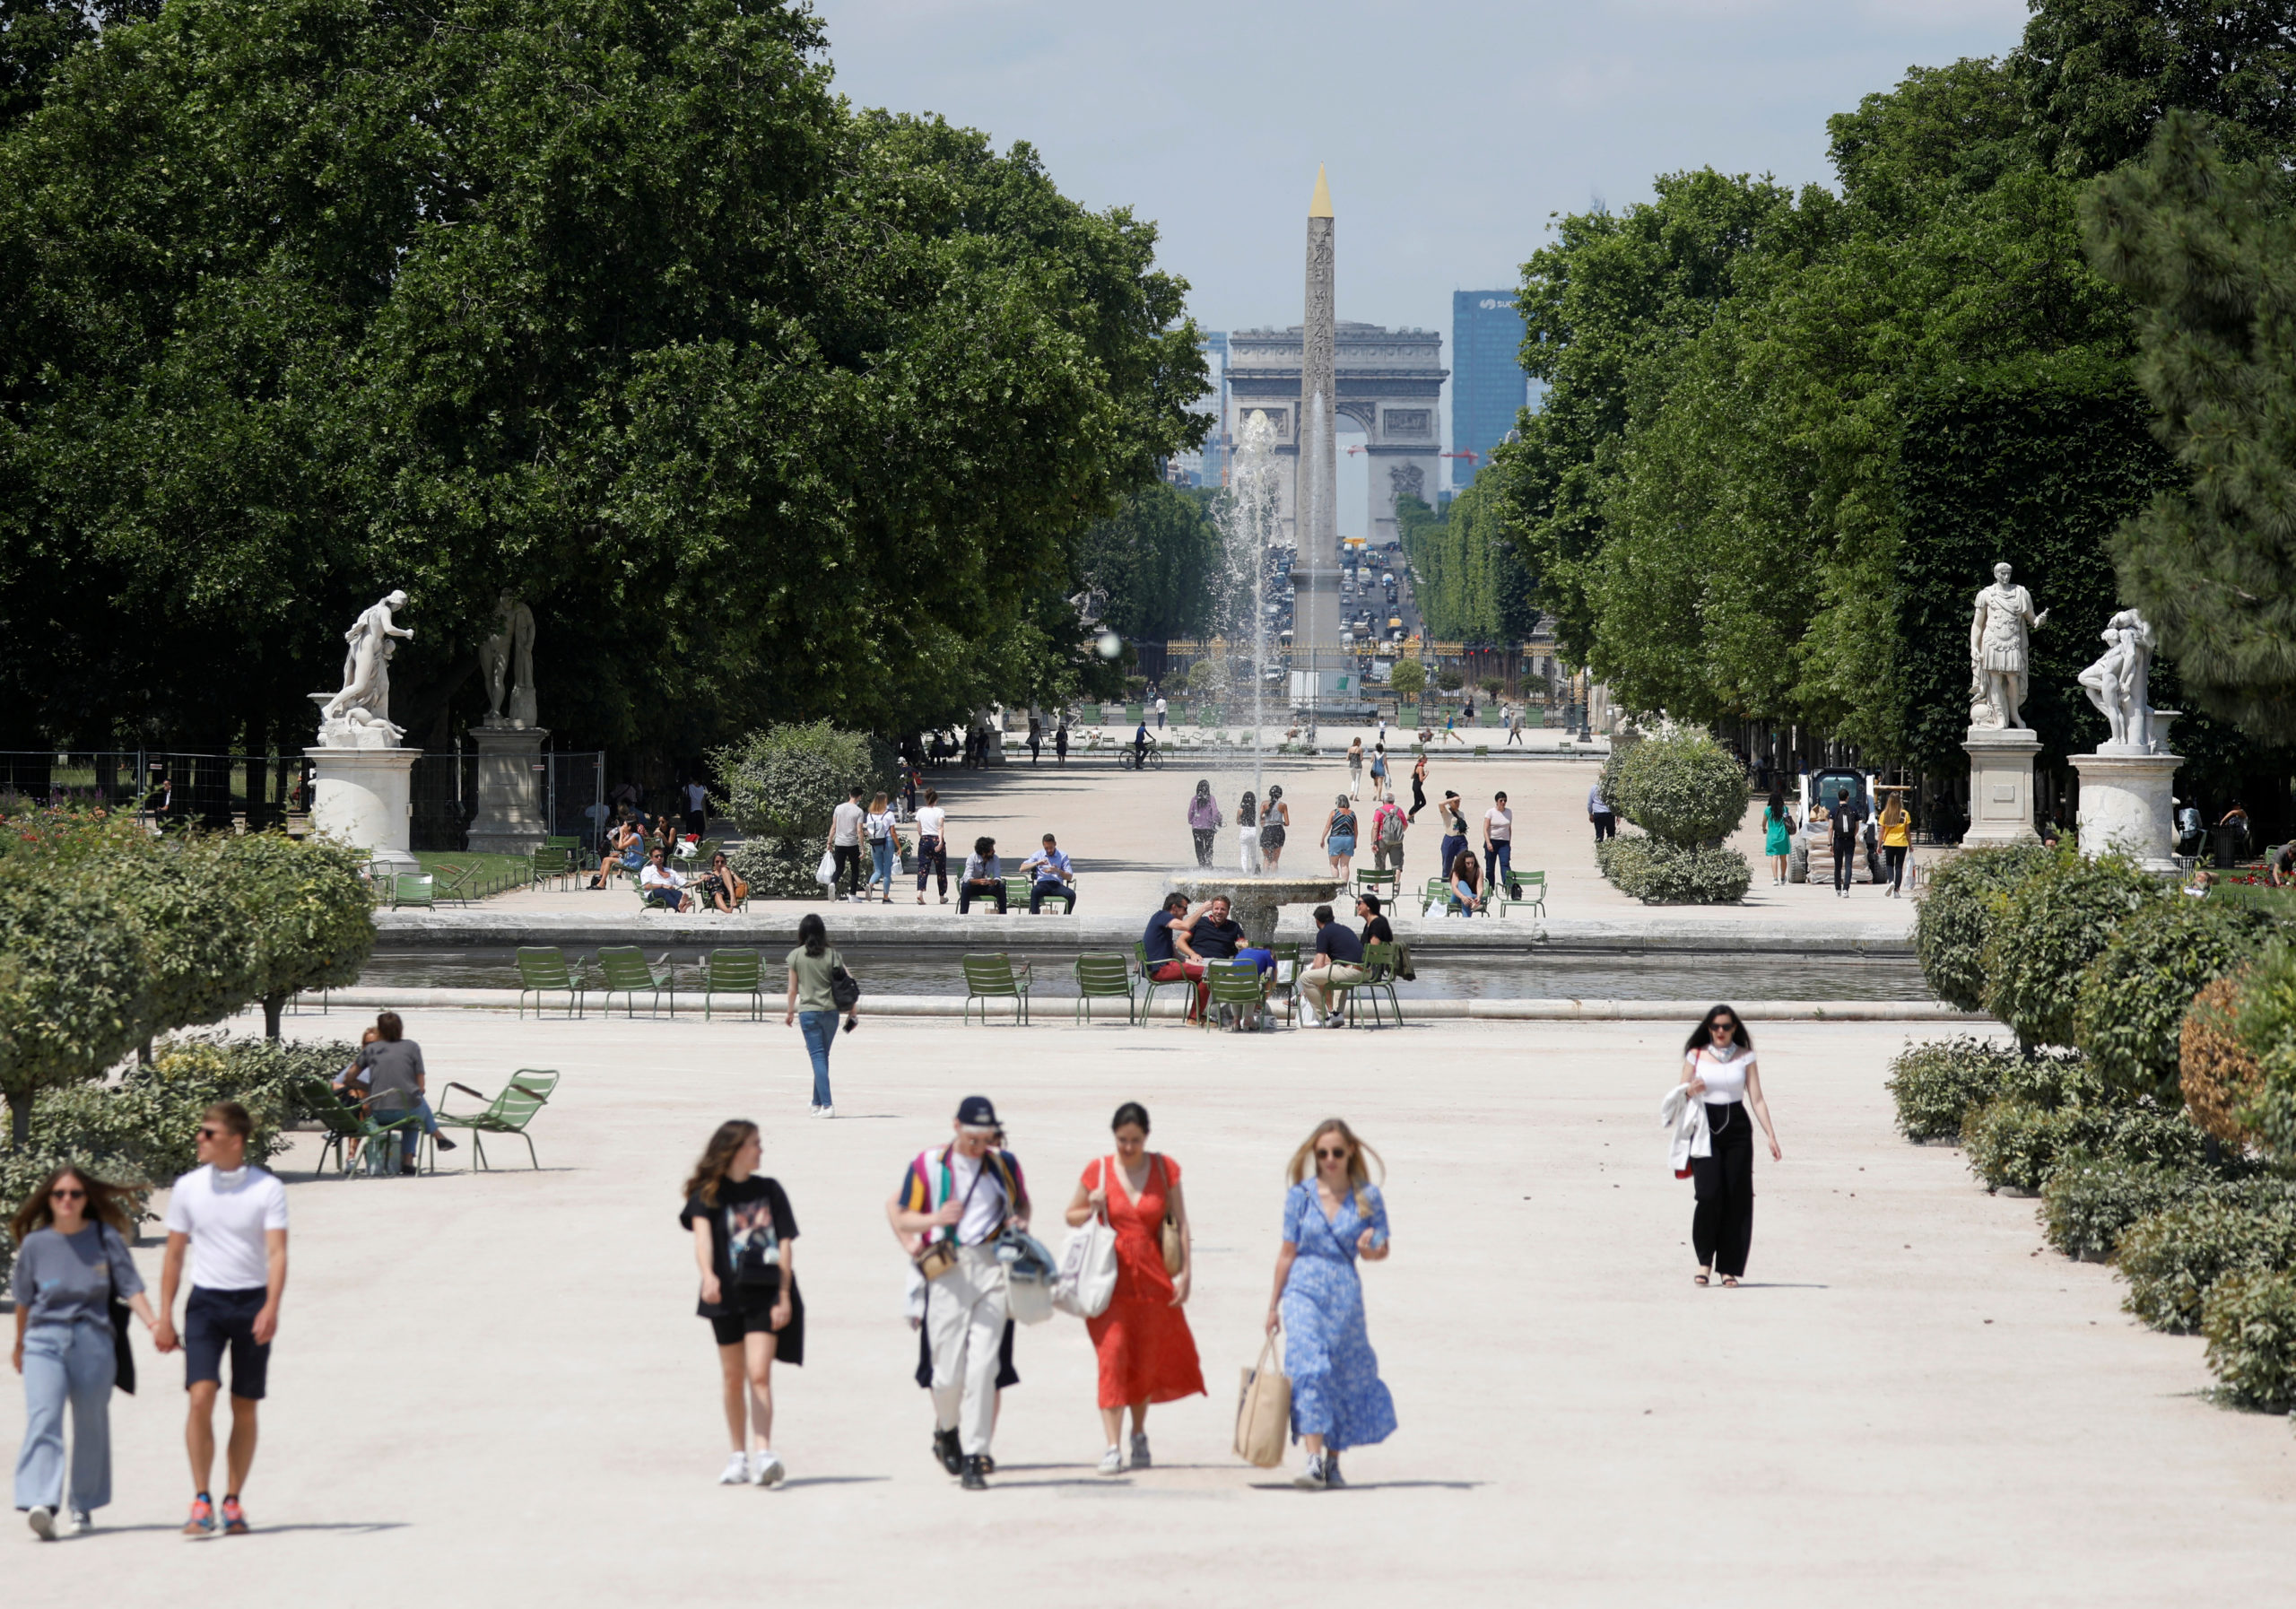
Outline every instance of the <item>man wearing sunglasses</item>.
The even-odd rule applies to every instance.
[[[287,1273],[287,1203],[282,1182],[245,1157],[253,1123],[244,1106],[228,1100],[207,1109],[196,1134],[199,1168],[178,1179],[170,1194],[155,1344],[161,1352],[185,1351],[189,1399],[187,1443],[196,1493],[184,1535],[202,1538],[216,1535],[219,1517],[211,1494],[215,1447],[213,1422],[226,1350],[230,1353],[231,1426],[227,1452],[228,1483],[219,1516],[223,1535],[245,1535],[249,1530],[239,1501],[257,1440],[257,1405],[265,1394],[265,1376]],[[180,1339],[173,1325],[174,1302],[189,1248],[192,1283]]]

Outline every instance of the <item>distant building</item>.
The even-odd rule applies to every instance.
[[[1214,488],[1224,485],[1233,444],[1227,433],[1229,339],[1225,331],[1209,331],[1200,335],[1213,390],[1205,405],[1213,411],[1213,423],[1202,449],[1198,484]]]
[[[1455,291],[1453,300],[1452,440],[1451,483],[1461,488],[1472,483],[1477,470],[1518,423],[1519,411],[1529,402],[1529,380],[1518,363],[1526,327],[1514,305],[1514,291]]]

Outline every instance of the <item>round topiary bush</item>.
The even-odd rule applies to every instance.
[[[2296,1409],[2296,1279],[2284,1273],[2254,1272],[2227,1275],[2209,1289],[2203,1305],[2203,1332],[2207,1339],[2205,1361],[2231,1400],[2248,1408],[2277,1413]]]
[[[2284,941],[2267,948],[2247,973],[2233,1005],[2231,1024],[2239,1042],[2257,1066],[2260,1088],[2244,1115],[2266,1150],[2284,1161],[2296,1160],[2296,945]]]
[[[2205,1135],[2179,1112],[2170,1114],[2153,1106],[2066,1106],[2052,1111],[2016,1098],[2002,1098],[1976,1111],[1964,1124],[1963,1140],[1968,1163],[1989,1190],[2030,1195],[2040,1193],[2060,1161],[2078,1155],[2133,1164],[2187,1168],[2199,1163],[2205,1152]]]
[[[2264,919],[2253,910],[2190,900],[2161,899],[2135,910],[2114,930],[2107,945],[2082,974],[2074,1016],[2074,1040],[2102,1078],[2116,1089],[2164,1094],[2179,1076],[2183,1024],[2197,993],[2248,953]]]
[[[1597,846],[1598,866],[1610,882],[1628,895],[1651,904],[1697,904],[1734,903],[1742,900],[1751,882],[1751,870],[1744,856],[1733,850],[1679,846],[1646,836],[1630,835],[1610,839]]]
[[[2214,1178],[2204,1170],[2169,1168],[2152,1163],[2105,1160],[2077,1153],[2059,1158],[2048,1175],[2041,1190],[2040,1215],[2046,1240],[2059,1252],[2076,1260],[2106,1261],[2113,1257],[2122,1233],[2134,1223],[2187,1198]]]
[[[2092,861],[2068,849],[2051,857],[2008,891],[2005,904],[1989,928],[1981,960],[1986,979],[1984,1008],[2013,1029],[2024,1043],[2067,1046],[2074,1044],[2075,982],[2103,951],[2118,927],[2141,908],[2163,897],[2157,883],[2133,862],[2115,854]]]
[[[2007,893],[2050,859],[2049,852],[2035,845],[1963,849],[1942,863],[1934,872],[1916,910],[1915,948],[1928,985],[1937,998],[1964,1012],[1984,1009],[1983,946],[1995,921],[2005,905]]]
[[[1669,726],[1613,752],[1605,763],[1601,784],[1604,797],[1620,815],[1656,839],[1686,848],[1718,846],[1743,822],[1749,802],[1749,782],[1743,764],[1701,727]]]
[[[2198,991],[2184,1020],[2180,1035],[2179,1082],[2186,1106],[2196,1123],[2211,1135],[2228,1145],[2245,1146],[2257,1137],[2245,1115],[2263,1091],[2263,1070],[2235,1035],[2229,1021],[2241,987],[2241,974],[2218,978]]]
[[[2206,1294],[2219,1280],[2236,1274],[2284,1270],[2296,1263],[2296,1201],[2283,1180],[2260,1179],[2219,1188],[2140,1220],[2123,1231],[2118,1247],[2118,1268],[2131,1288],[2124,1307],[2149,1326],[2172,1333],[2191,1333],[2200,1327]]]
[[[1966,1115],[1996,1099],[2023,1058],[2014,1046],[1962,1035],[1952,1039],[1909,1045],[1892,1060],[1887,1082],[1900,1133],[1916,1143],[1959,1142]]]

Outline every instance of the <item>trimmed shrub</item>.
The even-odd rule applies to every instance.
[[[284,1126],[302,1112],[291,1093],[294,1078],[308,1072],[331,1079],[356,1056],[356,1047],[344,1042],[287,1045],[269,1041],[214,1038],[187,1038],[162,1041],[151,1064],[135,1066],[114,1086],[87,1085],[50,1092],[35,1108],[36,1142],[47,1149],[86,1161],[116,1182],[156,1188],[196,1166],[196,1128],[199,1116],[217,1100],[234,1100],[246,1106],[256,1126],[247,1153],[260,1162],[285,1148]]]
[[[2296,1409],[2296,1281],[2285,1273],[2249,1273],[2227,1275],[2211,1288],[2204,1303],[2203,1332],[2207,1339],[2205,1361],[2230,1400],[2250,1408],[2276,1413]]]
[[[2258,1179],[2223,1187],[2135,1222],[2120,1235],[2117,1252],[2119,1273],[2131,1288],[2123,1306],[2149,1326],[2172,1333],[2190,1333],[2200,1328],[2205,1296],[2218,1280],[2237,1274],[2284,1270],[2296,1262],[2296,1197],[2284,1181]]]
[[[2260,1092],[2243,1114],[2265,1148],[2279,1158],[2296,1161],[2296,947],[2284,941],[2267,949],[2245,977],[2233,1005],[2231,1025],[2236,1038],[2258,1067]]]
[[[355,982],[375,944],[371,891],[360,874],[366,853],[320,838],[295,840],[281,831],[226,839],[221,848],[222,865],[245,913],[252,965],[252,995],[264,1004],[266,1037],[278,1039],[284,1003],[300,990],[344,987]]]
[[[1914,1142],[1960,1141],[1966,1115],[1996,1098],[2023,1057],[2015,1047],[1965,1035],[1947,1040],[1910,1044],[1892,1061],[1887,1085],[1895,1105],[1898,1128]]]
[[[2199,1162],[2205,1152],[2205,1135],[2180,1113],[2168,1113],[2152,1105],[2124,1107],[2066,1106],[2051,1110],[2013,1097],[2004,1097],[1978,1110],[1964,1122],[1963,1137],[1969,1165],[1991,1191],[2039,1194],[2060,1159],[2080,1154],[2132,1164],[2188,1167]]]
[[[2081,975],[2074,1021],[2074,1040],[2100,1076],[2114,1088],[2133,1092],[2167,1094],[2179,1075],[2182,1024],[2197,992],[2249,953],[2265,920],[2255,912],[2187,899],[2161,899],[2136,910],[2115,930],[2103,950]]]
[[[2164,1168],[2157,1164],[2101,1160],[2079,1152],[2059,1158],[2042,1184],[2039,1214],[2046,1240],[2062,1254],[2078,1260],[2106,1261],[2113,1257],[2122,1233],[2135,1222],[2187,1200],[2213,1183],[2214,1176],[2203,1170]]]
[[[750,839],[726,850],[728,862],[737,875],[751,885],[751,898],[778,900],[822,899],[825,891],[813,876],[822,852],[821,839]]]
[[[1993,924],[2005,906],[2007,893],[2050,859],[2049,852],[2036,845],[1966,849],[1952,855],[1935,869],[1916,909],[1915,948],[1928,985],[1935,996],[1961,1011],[1984,1010],[1985,973],[1981,956]]]
[[[1743,822],[1749,801],[1749,783],[1744,765],[1703,728],[1675,726],[1661,729],[1631,744],[1615,748],[1605,765],[1601,784],[1604,798],[1623,817],[1654,838],[1683,848],[1717,847]]]
[[[774,725],[709,757],[725,788],[723,804],[745,837],[819,843],[826,839],[833,812],[856,786],[867,794],[881,788],[890,792],[896,779],[868,735],[839,730],[826,721]]]
[[[2137,909],[2163,897],[2156,882],[2132,861],[2115,854],[2090,861],[2069,849],[2055,855],[2008,891],[2005,907],[1991,925],[1982,954],[1986,1010],[2007,1024],[2028,1044],[2074,1045],[2076,979],[2103,951],[2118,927]]]
[[[2187,1110],[2203,1130],[2228,1145],[2245,1146],[2257,1137],[2244,1115],[2263,1092],[2262,1069],[2232,1032],[2228,1019],[2238,999],[2243,974],[2217,978],[2200,990],[2183,1021],[2180,1042],[2179,1084]]]
[[[44,1092],[94,1079],[147,1037],[148,975],[143,939],[98,869],[44,864],[30,854],[15,854],[0,862],[0,1093],[4,1093],[11,1119],[7,1144],[20,1147],[30,1139],[35,1104]]]
[[[1751,884],[1751,869],[1744,857],[1735,850],[1683,847],[1643,835],[1622,835],[1597,845],[1598,866],[1608,880],[1631,897],[1653,904],[1707,904],[1739,902]]]

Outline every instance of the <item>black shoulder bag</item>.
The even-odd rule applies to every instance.
[[[115,1386],[119,1391],[133,1396],[136,1387],[135,1361],[128,1331],[133,1311],[119,1299],[114,1260],[108,1246],[105,1250],[109,1292],[109,1315],[115,1339]],[[125,1256],[125,1239],[113,1231],[113,1239],[119,1241]],[[100,1246],[105,1227],[100,1225]]]

